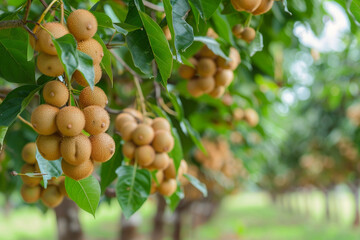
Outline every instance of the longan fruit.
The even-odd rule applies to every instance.
[[[131,115],[127,113],[122,113],[118,115],[117,116],[115,122],[115,127],[117,131],[121,132],[121,129],[126,123],[131,122],[136,124],[136,119]]]
[[[124,111],[122,112],[125,112],[140,120],[144,119],[143,118],[143,116],[141,112],[135,109],[131,108],[126,108],[122,110]]]
[[[209,93],[214,90],[216,83],[215,85],[215,81],[213,77],[202,77],[197,80],[197,83],[200,89],[205,93]]]
[[[242,33],[242,36],[241,34],[243,41],[244,39],[247,43],[251,43],[254,40],[256,36],[256,32],[253,28],[249,27],[246,27]]]
[[[234,47],[230,48],[230,52],[229,55],[230,61],[228,61],[225,59],[221,57],[219,57],[216,59],[216,63],[219,68],[226,69],[230,69],[234,71],[239,65],[241,62],[241,57],[239,53]]]
[[[42,104],[37,107],[32,113],[31,118],[31,124],[38,134],[45,135],[49,135],[53,134],[57,131],[56,120],[57,114],[59,113],[59,109],[50,105],[46,104]]]
[[[83,52],[88,55],[93,59],[93,64],[96,65],[100,64],[101,61],[104,55],[102,46],[101,45],[99,42],[92,38],[86,40],[78,42],[78,46],[77,49],[82,52]]]
[[[103,108],[108,104],[108,100],[106,95],[102,89],[98,87],[95,86],[93,90],[92,90],[89,85],[88,87],[85,87],[81,92],[79,96],[79,104],[82,109],[91,105],[95,105],[99,106]]]
[[[126,141],[123,145],[122,150],[123,154],[126,158],[130,159],[130,160],[134,158],[136,146],[133,142],[129,141]]]
[[[217,72],[215,76],[215,80],[216,86],[221,86],[228,87],[230,85],[234,78],[234,74],[232,70],[226,69],[225,69]]]
[[[164,196],[168,196],[168,197],[172,195],[176,192],[177,188],[177,181],[174,179],[169,179],[164,181],[159,185],[158,190],[159,193]]]
[[[153,129],[150,125],[144,124],[139,124],[136,129],[132,132],[132,141],[137,145],[146,145],[150,144],[153,140],[155,135],[155,133]]]
[[[70,31],[78,41],[85,40],[86,40],[93,37],[97,31],[98,24],[96,19],[94,15],[90,12],[81,8],[70,13],[67,19],[67,25]]]
[[[252,12],[260,6],[261,0],[231,0],[231,2],[234,8],[238,11],[243,11]]]
[[[105,133],[101,133],[101,134],[90,136],[89,138],[91,142],[92,148],[91,155],[91,159],[96,162],[100,162],[102,163],[107,161],[111,159],[115,152],[115,143],[112,137],[109,135]]]
[[[215,58],[216,56],[216,54],[205,45],[198,53],[197,55],[201,57],[202,58]]]
[[[38,30],[35,34],[37,38],[36,40],[35,37],[31,34],[29,32],[28,36],[29,34],[29,42],[31,46],[35,51],[40,52],[42,51],[40,46],[39,43],[38,32],[39,32]]]
[[[216,73],[217,69],[217,67],[213,59],[207,58],[203,58],[201,59],[200,59],[197,65],[197,73],[198,73],[200,77],[208,77],[212,76]]]
[[[225,92],[225,87],[223,86],[218,86],[216,87],[215,87],[213,91],[209,93],[210,96],[214,98],[218,98],[222,97]]]
[[[65,84],[59,81],[55,80],[54,80],[45,84],[44,88],[43,89],[43,96],[46,103],[52,105],[56,107],[60,107],[64,106],[67,102],[69,98],[69,91]]]
[[[57,53],[56,49],[52,40],[52,36],[47,32],[50,32],[56,40],[57,39],[69,33],[68,29],[63,25],[60,23],[54,22],[50,22],[42,25],[45,29],[42,28],[37,32],[38,42],[42,51],[50,55],[57,55]]]
[[[242,25],[240,24],[235,25],[232,29],[232,31],[233,35],[237,38],[241,38],[241,35],[244,29]]]
[[[171,126],[168,120],[164,118],[160,117],[158,117],[153,120],[152,125],[151,125],[155,132],[159,130],[164,130],[170,132],[171,130]]]
[[[26,175],[21,175],[21,178],[24,183],[25,184],[30,187],[34,187],[40,184],[42,177],[30,177]],[[36,171],[36,169],[35,165],[26,164],[21,168],[21,172],[22,174],[29,173],[38,173],[38,171]]]
[[[135,122],[128,121],[123,124],[120,130],[120,132],[122,139],[126,141],[130,141],[132,139],[132,135],[136,128],[137,128],[138,124]]]
[[[45,189],[43,190],[41,195],[41,199],[44,205],[50,208],[54,208],[61,204],[62,202],[64,197],[63,194],[61,194],[59,187],[55,185],[50,185]]]
[[[240,108],[236,108],[233,112],[233,118],[235,121],[239,121],[243,120],[245,116],[245,112],[244,110]]]
[[[84,114],[79,108],[72,106],[67,106],[63,108],[62,108],[57,115],[56,120],[56,124],[58,128],[62,135],[67,136],[74,136],[79,135],[84,128],[85,126],[85,118]]]
[[[157,171],[155,175],[156,177],[157,182],[160,184],[163,182],[164,178],[164,172],[160,170],[158,171]]]
[[[60,182],[58,186],[61,194],[64,196],[69,197],[67,193],[65,185],[65,181],[64,180]]]
[[[41,191],[41,186],[39,185],[32,187],[28,186],[24,184],[25,185],[22,185],[20,192],[23,199],[26,203],[34,203],[40,199]]]
[[[261,2],[258,8],[251,13],[254,15],[260,15],[265,13],[269,11],[272,7],[274,3],[274,0],[261,0]]]
[[[105,132],[109,128],[110,122],[110,117],[107,111],[103,108],[99,106],[93,105],[85,108],[83,111],[85,118],[85,131],[92,135],[96,135]]]
[[[161,170],[165,169],[169,166],[170,160],[170,159],[167,153],[156,153],[155,158],[152,164],[151,163],[151,168],[158,169],[156,170]]]
[[[25,162],[29,164],[35,164],[37,162],[36,157],[36,144],[34,142],[30,142],[25,145],[22,150],[22,157]]]
[[[135,159],[138,164],[143,167],[150,166],[153,162],[155,159],[155,154],[156,156],[154,149],[149,145],[144,145],[136,148],[135,153]]]
[[[54,135],[49,135],[47,136],[43,135],[39,135],[36,141],[36,144],[39,152],[45,159],[50,161],[59,159],[61,156],[60,145],[61,141],[61,137],[56,134],[52,134]]]
[[[151,126],[153,123],[153,119],[149,118],[150,117],[145,117],[143,121],[143,123]]]
[[[76,70],[72,76],[75,81],[81,86],[85,87],[89,86],[88,82],[87,81],[80,71]],[[94,85],[95,85],[101,80],[102,74],[102,70],[100,64],[96,64],[92,67],[94,67]]]
[[[170,152],[174,146],[174,139],[172,135],[168,132],[163,130],[160,130],[155,133],[154,141],[153,139],[152,145],[156,152],[162,153],[163,152]]]
[[[187,163],[183,158],[180,163],[180,165],[178,171],[178,176],[181,177],[188,172],[188,165]]]
[[[50,55],[42,52],[38,55],[37,60],[37,66],[40,72],[45,75],[52,77],[57,77],[63,74],[64,73],[64,69],[62,64],[58,56]]]
[[[203,90],[200,87],[198,83],[198,79],[193,79],[187,82],[187,89],[190,95],[196,98],[197,97],[199,97],[204,94]]]
[[[197,64],[197,60],[195,58],[191,58],[189,61],[193,64],[194,67],[186,65],[185,64],[180,66],[178,70],[180,76],[185,79],[190,79],[194,77],[196,73],[196,69],[195,69]]]
[[[170,158],[169,164],[168,166],[164,171],[165,180],[166,179],[176,179],[176,171],[174,163],[174,160]]]
[[[259,120],[259,116],[257,112],[253,109],[250,108],[245,110],[245,119],[250,126],[255,127],[257,124],[258,126]]]
[[[70,164],[69,165],[66,161],[62,161],[61,166],[62,164],[62,169],[65,175],[77,181],[81,180],[90,176],[92,173],[94,169],[94,163],[90,159],[77,166],[74,166]]]
[[[61,154],[64,160],[68,163],[72,165],[77,166],[90,159],[92,146],[90,141],[88,137],[82,134],[80,134],[74,137],[65,137],[61,140],[60,149]]]

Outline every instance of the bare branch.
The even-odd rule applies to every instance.
[[[164,8],[160,6],[154,4],[145,0],[143,0],[144,7],[145,6],[149,8],[157,11],[164,12]]]

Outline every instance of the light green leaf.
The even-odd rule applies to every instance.
[[[104,13],[102,12],[91,11],[91,12],[95,17],[98,23],[99,28],[100,27],[109,28],[114,28],[113,25],[113,23],[110,17]]]
[[[219,6],[221,2],[221,0],[214,0],[210,1],[206,0],[190,0],[190,1],[197,9],[200,13],[200,16],[204,19],[208,19],[212,16]]]
[[[110,51],[109,51],[101,38],[96,34],[93,38],[99,42],[103,49],[104,56],[103,57],[101,62],[101,66],[105,71],[109,78],[111,82],[112,85],[113,83],[113,75],[111,63],[111,55]]]
[[[188,174],[184,174],[184,177],[188,179],[192,185],[196,188],[202,193],[204,197],[207,197],[208,194],[207,189],[205,184],[200,182],[198,179],[193,176]]]
[[[57,53],[64,68],[67,78],[70,79],[75,71],[78,67],[79,63],[78,61],[77,50],[77,43],[75,39],[72,34],[67,34],[60,38],[56,39],[53,38],[52,40],[57,51]]]
[[[194,40],[198,42],[201,42],[205,44],[209,49],[217,55],[222,57],[223,58],[227,60],[230,60],[221,49],[220,44],[214,39],[209,37],[197,36],[196,36]]]
[[[141,27],[131,25],[126,23],[114,23],[114,27],[117,31],[118,32],[123,34],[126,35],[130,32],[132,32],[136,30],[139,30],[140,28]]]
[[[183,119],[183,122],[186,128],[189,135],[192,140],[201,151],[205,154],[207,154],[207,152],[205,148],[202,143],[200,134],[192,127],[190,123],[187,119]]]
[[[263,41],[263,37],[261,33],[260,32],[256,32],[256,36],[254,40],[250,43],[249,49],[249,53],[251,57],[257,52],[258,52],[262,51],[264,46]]]
[[[89,85],[91,89],[93,89],[95,84],[94,82],[95,74],[94,69],[93,62],[92,58],[88,55],[78,50],[77,49],[78,63],[79,63],[77,69],[77,70],[81,72],[81,73],[84,77]]]
[[[61,162],[62,158],[53,161],[49,161],[43,158],[41,154],[39,152],[37,148],[36,149],[36,159],[38,163],[40,171],[43,174],[44,188],[47,188],[47,184],[49,180],[53,177],[58,177],[62,175],[62,173]]]

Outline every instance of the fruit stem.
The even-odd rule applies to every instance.
[[[61,15],[60,23],[63,25],[64,25],[64,5],[63,0],[60,0]]]
[[[36,24],[33,31],[35,34],[40,24],[43,20],[45,16],[47,13],[51,8],[58,0],[53,0],[47,7],[42,14],[37,22],[37,26]]]
[[[253,14],[252,16],[251,12],[246,20],[245,25],[245,27],[249,27],[252,19]]]
[[[31,127],[31,130],[32,128],[35,132],[35,130],[31,123],[26,120],[19,115],[18,118],[20,120],[24,123],[30,127]]]

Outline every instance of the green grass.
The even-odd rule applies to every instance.
[[[184,236],[186,240],[217,240],[222,239],[230,240],[234,239],[251,240],[337,240],[342,239],[347,240],[360,239],[360,230],[351,228],[353,206],[351,196],[345,192],[337,194],[338,199],[337,203],[339,211],[336,219],[329,223],[324,220],[324,205],[323,196],[315,191],[308,199],[311,203],[310,216],[305,215],[304,197],[301,193],[291,196],[291,200],[298,209],[296,213],[290,213],[277,206],[272,205],[266,195],[262,193],[245,193],[226,198],[222,203],[220,210],[210,222],[195,229],[191,228],[190,222],[184,225]],[[56,239],[56,224],[53,210],[43,214],[39,209],[28,207],[21,207],[11,211],[7,217],[0,211],[0,239],[13,240],[47,240]],[[110,205],[105,203],[99,207],[95,220],[91,215],[81,211],[80,218],[87,239],[91,240],[106,239],[115,239],[118,233],[120,218],[120,207],[116,201],[112,201]],[[143,222],[140,229],[142,235],[147,236],[151,231],[153,214],[155,209],[153,201],[148,201],[140,211],[143,218]],[[171,225],[165,228],[171,233]],[[166,219],[171,219],[169,212]]]

